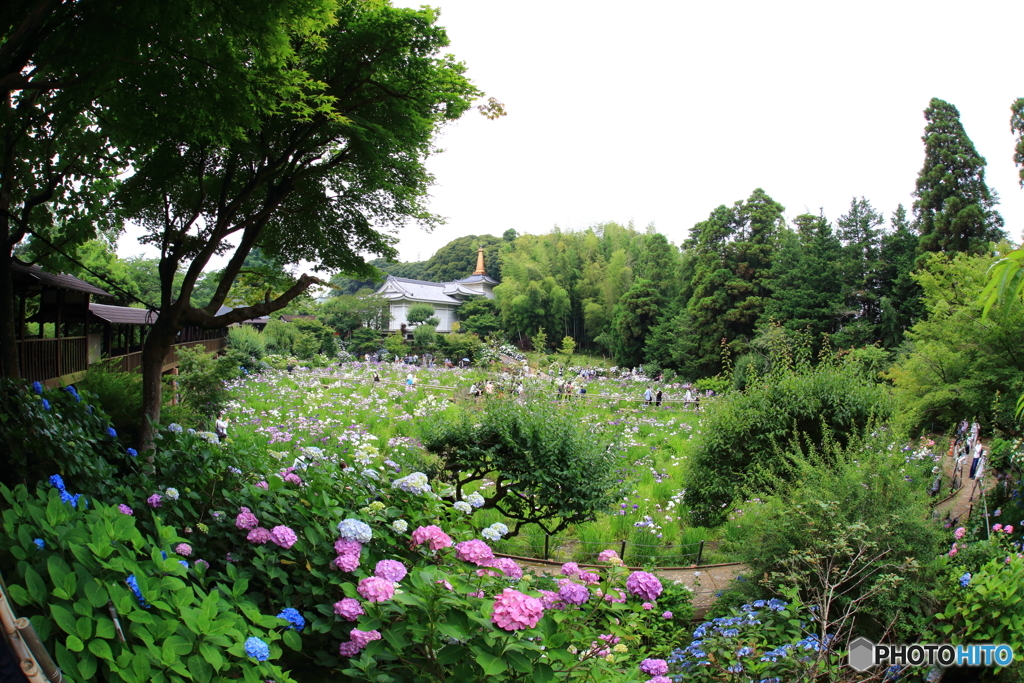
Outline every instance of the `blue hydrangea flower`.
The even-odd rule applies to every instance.
[[[175,423],[171,423],[167,428],[168,432],[177,433],[179,434],[183,432],[181,425]]]
[[[269,646],[262,640],[255,637],[250,637],[245,641],[244,648],[247,656],[255,658],[258,661],[266,661],[269,657]]]
[[[87,414],[92,414],[93,412],[93,407],[92,405],[88,405],[87,404],[86,409]]]
[[[970,582],[972,578],[972,574],[968,572],[960,577],[959,582],[961,586],[965,588]]]
[[[744,646],[737,651],[737,655],[741,657],[752,655],[754,651],[750,646]]]
[[[81,398],[76,389],[72,384],[68,386],[64,389],[74,398],[76,403],[80,402]]]
[[[282,610],[277,616],[279,618],[284,619],[291,624],[289,628],[298,631],[302,631],[305,625],[305,620],[299,611],[290,607]]]
[[[64,482],[62,478],[59,474],[49,476],[49,483],[60,491],[65,491],[65,486]]]
[[[128,576],[125,582],[129,587],[138,601],[141,607],[148,609],[150,606],[146,604],[138,584],[137,578],[133,574]]]
[[[361,543],[368,543],[372,538],[372,530],[368,525],[360,520],[353,518],[349,518],[339,522],[337,527],[341,538],[345,540],[353,541],[357,541]]]
[[[127,450],[126,448],[126,453],[132,457],[137,457],[138,453],[137,452],[134,448],[128,448]]]
[[[43,385],[38,381],[33,381],[31,387],[33,392],[37,395],[41,395],[43,392]]]
[[[115,429],[111,427],[107,427],[106,429],[106,433],[109,437],[114,438],[118,437]]]
[[[177,561],[185,568],[188,569],[189,567],[189,563],[185,560],[181,560]]]
[[[49,411],[51,407],[51,406],[48,400],[44,398],[41,402],[44,409],[44,410]]]
[[[33,542],[37,547],[39,550],[45,549],[45,542],[42,538],[37,538],[33,540]]]

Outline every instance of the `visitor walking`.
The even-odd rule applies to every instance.
[[[659,388],[655,396],[655,403],[656,407],[660,407],[662,400],[663,393],[661,388]]]
[[[649,385],[644,392],[644,398],[646,405],[650,406],[652,402],[653,397],[653,393],[651,388]]]

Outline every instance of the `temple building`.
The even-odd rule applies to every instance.
[[[414,326],[407,323],[406,315],[410,307],[417,304],[427,304],[432,306],[439,321],[436,331],[443,333],[451,332],[453,323],[459,320],[457,311],[463,302],[472,297],[482,296],[494,299],[493,288],[499,283],[487,275],[484,264],[484,248],[478,250],[477,266],[473,274],[463,279],[440,283],[397,277],[390,275],[376,292],[390,302],[390,320],[388,332],[403,331],[410,332]]]

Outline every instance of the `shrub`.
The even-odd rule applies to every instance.
[[[788,463],[778,452],[795,442],[802,448],[822,448],[826,433],[842,445],[864,433],[869,425],[885,420],[892,413],[892,402],[885,387],[872,382],[857,366],[828,362],[813,368],[806,366],[774,372],[743,392],[734,392],[708,405],[699,435],[694,442],[694,450],[686,482],[686,500],[695,526],[712,526],[721,523],[727,505],[740,493],[750,494],[774,488],[776,480],[786,481]]]
[[[232,679],[292,681],[273,661],[281,657],[280,641],[297,648],[298,635],[285,629],[283,620],[262,613],[246,594],[246,583],[231,564],[223,575],[215,579],[202,560],[179,562],[172,549],[187,540],[152,516],[156,537],[140,533],[134,516],[102,503],[67,505],[54,487],[31,494],[23,484],[12,490],[0,484],[0,495],[10,508],[4,511],[0,548],[0,563],[10,579],[9,592],[21,616],[29,617],[38,635],[63,671],[65,682],[76,683],[97,680],[132,683],[162,680],[171,683]],[[268,645],[267,662],[246,655],[245,640],[254,637]]]
[[[36,391],[31,390],[28,384],[20,380],[0,379],[0,480],[11,486],[20,483],[33,484],[55,473],[61,473],[80,482],[91,491],[103,493],[116,477],[116,467],[111,464],[123,451],[116,433],[105,413],[96,404],[95,398],[87,392],[79,392],[73,388],[44,390],[35,382]]]
[[[622,494],[625,486],[617,471],[618,453],[587,430],[570,411],[553,411],[549,404],[521,403],[515,400],[492,398],[487,401],[483,414],[471,409],[436,414],[424,425],[423,446],[441,458],[448,476],[455,480],[454,496],[461,499],[465,486],[486,478],[494,483],[494,492],[482,506],[500,510],[509,520],[515,520],[513,534],[526,523],[536,523],[552,535],[572,524],[592,520]]]
[[[288,324],[295,326],[300,334],[293,344],[294,352],[301,358],[310,358],[316,354],[323,354],[332,358],[337,355],[338,349],[335,332],[318,320],[297,319]],[[313,349],[312,353],[304,356],[300,352],[300,343],[304,353],[306,349]],[[304,337],[311,337],[316,341],[310,341]]]
[[[266,353],[266,338],[251,325],[239,325],[230,328],[228,332],[228,347],[240,353],[241,366],[248,372],[258,371],[262,366],[262,360]]]
[[[222,412],[230,397],[224,386],[226,381],[238,376],[237,360],[229,357],[218,358],[214,353],[208,353],[199,347],[177,349],[180,358],[179,373],[176,380],[179,385],[183,403],[204,418],[211,418]]]
[[[940,528],[930,520],[926,489],[936,457],[926,453],[900,450],[892,434],[884,431],[864,439],[852,438],[845,447],[826,437],[824,448],[788,454],[795,467],[791,482],[752,513],[754,518],[749,534],[737,550],[753,576],[766,577],[763,583],[780,595],[787,586],[797,590],[806,602],[822,606],[816,617],[826,633],[838,633],[843,642],[851,631],[877,639],[891,626],[903,637],[919,632],[927,616],[929,586],[934,578],[928,569],[940,546]]]
[[[101,362],[90,366],[84,379],[77,385],[79,389],[89,392],[95,397],[95,401],[109,417],[111,422],[125,443],[133,444],[137,442],[141,433],[142,415],[140,407],[142,403],[142,374],[137,372],[127,373],[114,371],[107,363]]]
[[[278,354],[289,355],[293,354],[293,345],[299,336],[301,331],[297,326],[284,322],[279,319],[271,319],[265,327],[262,333],[266,342],[267,350]]]

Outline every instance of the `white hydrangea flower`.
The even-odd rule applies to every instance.
[[[486,502],[484,498],[479,493],[475,492],[463,497],[465,501],[475,508],[479,508],[483,506]]]
[[[398,519],[393,522],[390,526],[396,532],[401,533],[405,533],[408,529],[408,522],[403,519]]]
[[[473,509],[471,505],[467,502],[463,501],[458,501],[453,504],[454,508],[459,511],[468,514],[472,513]]]
[[[164,494],[167,499],[172,500],[178,500],[179,496],[179,493],[177,489],[172,487],[170,487],[165,490]]]
[[[421,495],[431,492],[431,488],[427,476],[421,472],[415,472],[404,477],[397,479],[392,482],[392,487],[406,492]]]

